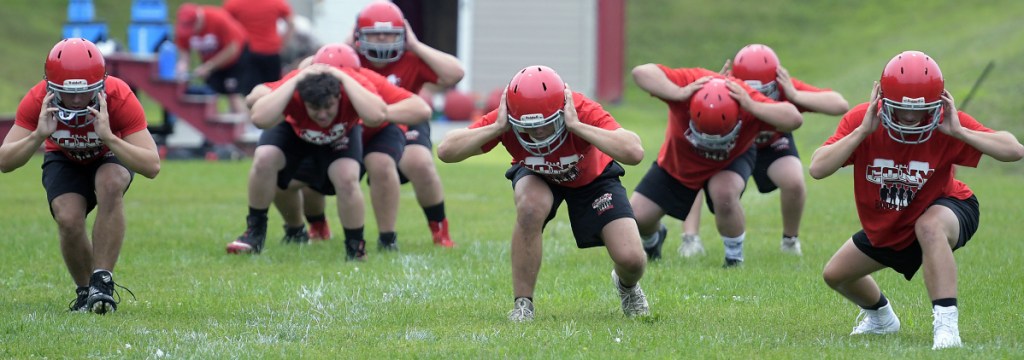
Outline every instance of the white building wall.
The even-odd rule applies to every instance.
[[[546,65],[557,71],[573,90],[582,92],[592,97],[596,90],[596,30],[597,0],[462,0],[460,14],[459,56],[466,67],[466,77],[460,84],[460,88],[484,94],[506,85],[516,71],[530,65]]]

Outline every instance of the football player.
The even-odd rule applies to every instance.
[[[209,87],[216,92],[227,96],[233,113],[243,113],[247,110],[244,101],[244,95],[249,93],[256,84],[256,80],[252,77],[247,68],[250,61],[249,39],[243,26],[221,7],[184,3],[178,8],[175,31],[175,42],[179,53],[175,72],[180,76],[187,76],[192,51],[196,51],[202,62],[192,70],[191,76],[204,80]]]
[[[954,165],[976,167],[983,154],[1004,162],[1019,161],[1024,155],[1024,148],[1013,134],[989,129],[964,112],[958,110],[950,93],[945,89],[943,74],[934,59],[919,51],[905,51],[892,58],[884,68],[880,80],[874,84],[868,102],[858,105],[843,116],[835,132],[812,156],[809,171],[813,178],[822,180],[848,164],[853,166],[855,200],[862,228],[844,243],[825,266],[822,277],[830,287],[862,309],[851,335],[894,333],[900,329],[900,321],[871,274],[885,268],[891,268],[909,280],[923,264],[925,286],[932,304],[933,322],[933,349],[962,346],[958,328],[957,287],[957,268],[952,252],[966,245],[979,226],[979,202],[969,187],[955,178]]]
[[[757,150],[753,172],[753,177],[759,193],[769,193],[779,188],[783,228],[780,247],[783,252],[798,255],[802,254],[798,233],[806,198],[806,192],[802,164],[791,132],[780,132],[773,129],[761,132],[755,139]],[[741,80],[773,100],[791,102],[801,112],[816,112],[831,115],[843,115],[848,109],[848,104],[841,94],[831,90],[818,88],[791,77],[787,70],[781,66],[775,53],[770,47],[760,44],[753,44],[743,47],[732,60],[727,60],[721,72]],[[684,231],[679,251],[682,256],[687,257],[705,253],[699,234],[700,217],[702,202],[696,201],[684,223]]]
[[[745,219],[740,203],[740,196],[753,169],[756,149],[752,146],[757,135],[764,131],[791,131],[802,125],[802,117],[793,104],[774,101],[738,79],[730,78],[703,68],[671,68],[658,64],[644,64],[632,70],[636,83],[644,90],[665,102],[669,108],[667,134],[658,158],[635,189],[631,201],[648,256],[652,259],[659,259],[668,229],[659,221],[666,214],[681,220],[686,219],[699,192],[703,188],[725,246],[725,267],[731,267],[743,262],[743,243],[745,236]]]
[[[385,250],[397,250],[395,231],[400,186],[397,164],[405,144],[405,138],[397,124],[415,124],[427,121],[431,114],[430,106],[421,98],[402,88],[389,83],[384,77],[368,69],[362,68],[354,50],[346,44],[336,43],[322,46],[316,54],[303,61],[300,69],[314,63],[325,64],[340,68],[351,68],[356,70],[374,85],[387,105],[387,120],[376,127],[364,126],[362,139],[364,146],[363,168],[370,179],[371,200],[380,234],[378,247]],[[301,164],[288,188],[278,193],[274,201],[285,220],[285,243],[307,243],[310,238],[303,221],[302,198],[300,189],[309,186],[319,194],[334,195],[334,191],[326,176],[326,169],[316,168],[311,160],[307,159]],[[247,98],[247,103],[252,103],[271,89],[266,85],[258,85]],[[287,79],[298,73],[296,69],[283,78]],[[314,240],[326,240],[330,237],[316,236]]]
[[[160,171],[160,160],[156,145],[148,130],[143,108],[133,92],[123,80],[107,75],[104,60],[98,48],[87,39],[63,39],[53,47],[45,61],[45,78],[33,87],[19,104],[14,125],[0,147],[0,171],[7,173],[24,165],[45,142],[45,154],[42,167],[42,178],[52,216],[59,229],[60,247],[67,268],[77,287],[75,300],[71,302],[70,310],[103,314],[117,310],[113,272],[124,240],[126,227],[123,198],[136,172],[152,180]],[[87,214],[98,207],[90,241],[85,222]]]
[[[313,64],[299,71],[294,76],[268,85],[271,91],[256,100],[252,107],[252,121],[258,127],[265,130],[260,138],[249,176],[249,214],[247,218],[247,231],[226,246],[229,253],[261,253],[266,235],[267,211],[276,194],[274,186],[286,190],[300,163],[307,158],[312,158],[316,166],[325,168],[330,183],[338,194],[338,211],[341,223],[346,230],[346,255],[349,260],[365,260],[365,244],[362,233],[364,218],[363,197],[357,181],[363,152],[360,119],[370,127],[379,126],[385,119],[385,103],[378,95],[375,87],[353,69],[336,68],[325,64]]]
[[[643,158],[642,144],[636,134],[623,128],[597,103],[569,89],[553,69],[540,65],[524,68],[511,79],[496,110],[490,112],[466,128],[451,131],[437,148],[441,161],[450,163],[488,152],[501,143],[512,157],[511,168],[504,174],[512,183],[517,216],[511,242],[514,306],[508,318],[516,322],[533,320],[534,314],[533,295],[541,263],[542,231],[564,200],[567,204],[573,235],[579,248],[605,246],[615,264],[611,276],[621,300],[622,309],[627,316],[649,315],[648,303],[639,283],[647,264],[635,221],[620,178],[625,173],[619,162],[636,166]]]
[[[359,12],[353,37],[348,41],[359,53],[362,66],[380,74],[393,84],[418,94],[426,83],[442,88],[453,86],[463,78],[464,71],[458,59],[453,56],[432,48],[418,41],[398,7],[388,1],[377,1],[368,5]],[[429,121],[413,125],[399,125],[405,131],[406,143],[398,163],[402,184],[411,180],[418,201],[426,216],[434,244],[445,247],[455,246],[450,237],[444,205],[444,193],[441,181],[434,164]],[[303,195],[305,214],[310,224],[310,238],[329,238],[330,231],[323,219],[324,200],[322,195],[304,188]],[[396,248],[397,235],[393,232],[380,234],[379,244],[386,248]],[[384,188],[394,193],[380,194],[382,198],[398,198],[398,189]],[[397,208],[389,211],[397,213]]]

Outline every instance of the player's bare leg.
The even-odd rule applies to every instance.
[[[915,224],[915,233],[922,249],[922,262],[926,287],[933,305],[933,326],[934,336],[933,349],[938,349],[962,346],[958,327],[957,286],[957,268],[952,251],[959,239],[959,220],[952,210],[944,206],[930,206]]]
[[[552,205],[553,197],[547,184],[537,176],[525,176],[517,182],[514,191],[514,197],[517,215],[516,224],[513,230],[510,254],[511,258],[513,282],[513,293],[516,298],[533,296],[542,258],[542,232],[545,220]]]
[[[644,251],[635,220],[628,218],[621,218],[608,223],[602,230],[601,235],[610,256],[615,264],[612,274],[613,283],[620,297],[622,308],[626,316],[645,316],[650,314],[647,299],[638,282],[644,274],[647,261],[647,255]]]
[[[730,171],[720,171],[709,179],[707,189],[714,205],[716,226],[725,246],[725,266],[729,267],[738,265],[743,262],[743,243],[745,239],[745,216],[740,203],[740,195],[745,184],[744,179],[734,172]]]
[[[130,182],[131,177],[127,169],[120,165],[108,163],[103,165],[97,170],[96,179],[97,212],[93,229],[92,253],[94,269],[101,269],[112,271],[118,259],[123,242],[126,228],[123,201],[123,195]]]
[[[698,255],[704,255],[705,251],[699,234],[700,224],[704,199],[703,190],[699,190],[696,196],[690,211],[682,225],[683,227],[682,241],[678,249],[681,256],[686,257],[690,257]]]
[[[806,189],[802,164],[796,156],[785,156],[774,161],[768,168],[767,173],[772,182],[778,186],[780,193],[780,202],[783,225],[783,238],[780,246],[783,251],[797,255],[802,255],[798,234],[806,200]]]
[[[857,324],[850,335],[867,334],[884,334],[896,332],[900,327],[900,322],[888,300],[883,297],[880,289],[876,282],[870,274],[886,267],[873,260],[856,247],[851,238],[846,241],[827,263],[823,272],[823,280],[833,289],[861,308]]]
[[[391,156],[380,152],[371,152],[365,156],[365,162],[369,178],[370,196],[373,209],[377,224],[378,230],[381,235],[378,246],[382,249],[391,250],[398,250],[395,235],[397,216],[400,197],[400,184],[395,162]],[[384,237],[392,237],[387,239]]]
[[[444,192],[441,180],[434,163],[434,157],[430,148],[419,144],[410,144],[405,147],[402,157],[399,162],[399,168],[412,184],[419,204],[423,208],[425,213],[437,213],[432,220],[428,214],[428,222],[435,245],[450,247],[454,246],[449,233],[447,217],[443,210],[444,200]]]
[[[366,256],[365,245],[362,232],[365,220],[364,199],[358,182],[359,164],[356,160],[349,158],[341,158],[331,163],[328,169],[328,175],[337,193],[337,209],[340,221],[346,233],[346,254],[348,260],[364,260]],[[356,235],[349,235],[349,232],[356,232]]]
[[[93,248],[86,234],[86,199],[79,194],[67,193],[55,198],[51,204],[53,211],[54,219],[58,226],[61,252],[65,263],[70,274],[76,284],[81,287],[88,286],[91,273],[93,269]]]

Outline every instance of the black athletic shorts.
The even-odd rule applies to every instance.
[[[634,191],[644,195],[660,207],[667,215],[680,220],[685,220],[688,215],[700,189],[689,189],[669,174],[655,162],[654,162],[637,186]],[[751,147],[721,171],[731,171],[736,173],[745,181],[749,178],[753,168],[753,164],[756,154],[755,149]],[[706,203],[713,214],[714,207],[705,182],[703,186]]]
[[[545,180],[554,196],[551,208],[544,223],[545,227],[555,216],[559,207],[563,200],[567,203],[572,231],[578,248],[586,248],[604,246],[604,241],[600,235],[606,225],[615,220],[622,218],[635,218],[625,190],[620,181],[620,177],[624,175],[625,171],[618,163],[612,161],[596,179],[589,184],[578,188],[572,188],[553,184]],[[526,176],[537,176],[544,179],[522,165],[516,164],[509,168],[505,175],[512,183],[513,189],[519,180]]]
[[[329,195],[334,195],[334,190],[327,173],[329,166],[336,160],[343,158],[353,159],[361,163],[362,159],[361,126],[353,126],[347,135],[347,145],[340,147],[336,147],[331,144],[319,145],[308,142],[298,137],[289,123],[284,122],[262,132],[258,144],[259,146],[270,145],[278,147],[285,154],[286,166],[277,174],[277,184],[280,189],[286,189],[289,183],[296,175],[300,166],[305,161],[311,162],[306,181],[311,187],[315,184],[327,184],[322,192]]]
[[[425,146],[427,149],[432,150],[431,131],[429,122],[425,122],[420,124],[408,126],[405,136],[406,146],[417,145]],[[400,184],[405,184],[409,182],[409,179],[399,169]]]
[[[904,275],[907,280],[911,280],[922,263],[922,251],[919,243],[916,239],[907,247],[901,250],[894,250],[890,248],[874,247],[862,229],[861,230],[853,235],[853,242],[859,250],[874,260]],[[973,195],[965,200],[948,197],[941,198],[932,203],[933,206],[944,206],[953,211],[959,221],[959,238],[953,251],[965,246],[977,230],[980,222],[980,209],[977,197]]]
[[[763,194],[772,192],[777,189],[777,185],[772,181],[768,175],[768,169],[770,165],[780,158],[787,156],[793,156],[799,159],[799,155],[792,133],[787,132],[773,142],[769,145],[757,149],[755,164],[752,175],[759,192]]]
[[[42,183],[47,194],[47,201],[52,217],[53,213],[52,203],[55,198],[66,193],[74,193],[83,196],[87,203],[86,213],[91,212],[96,207],[97,203],[95,180],[97,172],[100,166],[109,163],[117,164],[124,167],[117,157],[111,153],[86,165],[72,160],[59,151],[45,152],[42,168]],[[134,172],[128,170],[130,176],[129,187],[134,177]]]

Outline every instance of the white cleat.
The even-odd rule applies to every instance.
[[[897,332],[900,328],[900,321],[892,309],[891,303],[890,303],[877,310],[864,310],[863,308],[857,318],[859,321],[858,325],[854,327],[850,335],[871,334],[887,334]]]
[[[534,318],[534,306],[531,300],[524,297],[515,299],[514,308],[508,313],[508,319],[514,322],[523,322],[532,321]]]
[[[963,346],[959,335],[958,324],[958,310],[956,306],[944,307],[936,305],[933,309],[933,323],[934,337],[932,350],[936,350],[948,348],[958,348]]]
[[[623,313],[628,317],[637,317],[650,315],[649,306],[645,295],[638,282],[633,288],[624,288],[614,269],[611,274],[612,280],[620,297]]]
[[[798,237],[783,237],[780,244],[780,250],[784,253],[792,254],[798,256],[802,256],[801,244]]]
[[[682,242],[678,249],[679,254],[685,258],[689,258],[698,255],[702,256],[706,254],[700,236],[695,234],[682,234]]]

